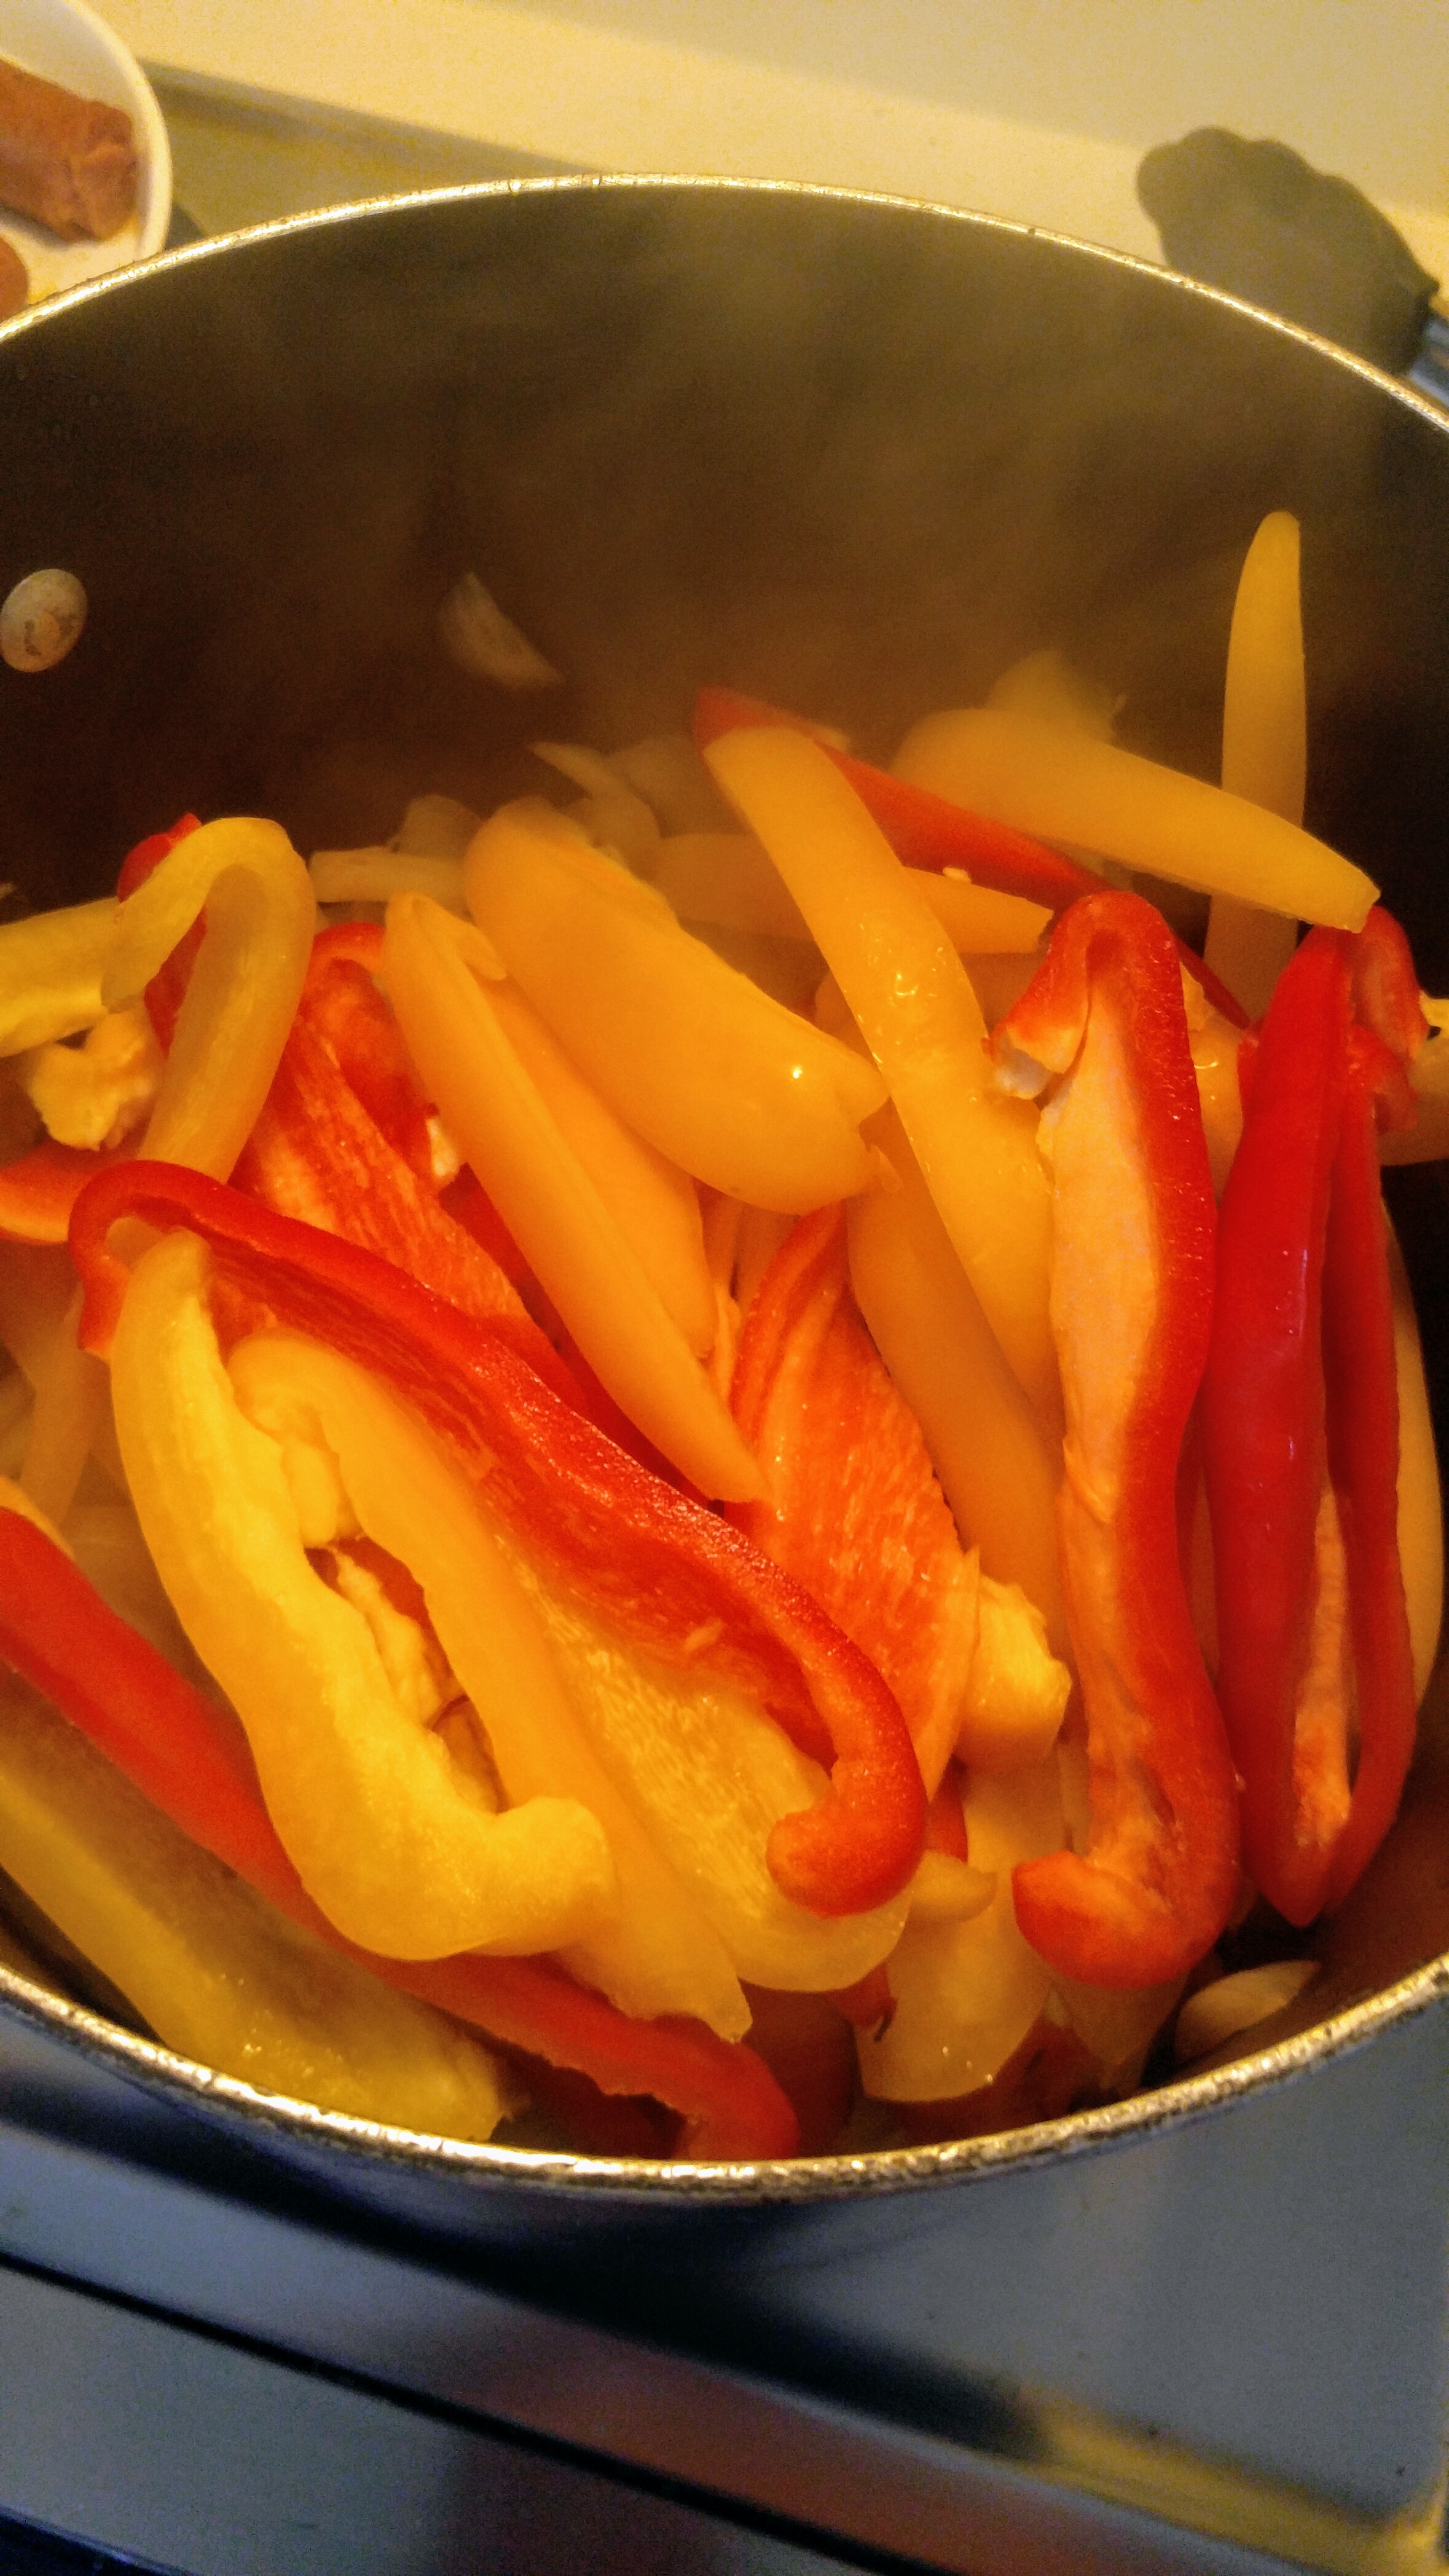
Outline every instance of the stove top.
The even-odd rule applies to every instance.
[[[469,2243],[467,2185],[425,2232],[399,2221],[386,2168],[287,2169],[242,2136],[95,2069],[16,2018],[0,2022],[0,2516],[187,2576],[450,2576],[450,2571],[781,2571],[904,2564],[982,2576],[1407,2570],[1440,2566],[1449,2012],[1441,2006],[1303,2079],[1200,2122],[1053,2167],[839,2206],[711,2211],[678,2226],[579,2226],[550,2250]]]

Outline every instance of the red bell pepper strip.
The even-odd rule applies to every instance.
[[[1429,1035],[1429,1025],[1422,1008],[1419,982],[1409,943],[1401,926],[1382,904],[1374,906],[1352,944],[1351,973],[1355,1016],[1363,1028],[1373,1033],[1402,1065],[1414,1063]]]
[[[1183,1437],[1206,1357],[1212,1310],[1214,1207],[1174,944],[1157,911],[1133,894],[1100,890],[1062,916],[1039,974],[995,1034],[995,1052],[1018,1067],[1020,1055],[1067,1078],[1046,1113],[1055,1185],[1052,1315],[1067,1408],[1066,1473],[1057,1502],[1062,1581],[1087,1720],[1091,1836],[1084,1856],[1068,1850],[1017,1865],[1013,1880],[1017,1920],[1027,1939],[1058,1973],[1106,1986],[1147,1986],[1185,1973],[1221,1931],[1237,1889],[1237,1786],[1221,1715],[1203,1667],[1182,1578],[1177,1541],[1176,1487]]]
[[[99,1176],[77,1202],[69,1245],[87,1293],[81,1331],[85,1348],[106,1349],[126,1287],[126,1268],[106,1247],[117,1219],[134,1214],[161,1229],[184,1225],[211,1245],[222,1278],[264,1302],[283,1324],[321,1338],[385,1380],[421,1415],[517,1540],[643,1650],[695,1675],[714,1669],[751,1692],[806,1752],[832,1765],[830,1788],[818,1806],[778,1820],[769,1837],[767,1864],[785,1895],[825,1916],[867,1910],[904,1887],[920,1856],[924,1809],[919,1769],[899,1708],[877,1673],[801,1588],[710,1512],[646,1472],[557,1396],[492,1326],[479,1325],[370,1252],[267,1211],[234,1190],[171,1166],[131,1161]]]
[[[1411,1120],[1413,1104],[1399,1064],[1377,1035],[1353,1025],[1354,997],[1409,1050],[1416,1043],[1417,983],[1406,999],[1403,937],[1385,914],[1369,936],[1312,930],[1280,977],[1252,1059],[1244,1133],[1223,1200],[1215,1324],[1203,1400],[1204,1453],[1217,1569],[1220,1690],[1244,1786],[1248,1867],[1267,1898],[1295,1925],[1340,1902],[1393,1820],[1413,1744],[1415,1696],[1397,1531],[1397,1379],[1377,1147],[1378,1128]],[[1349,1789],[1347,1712],[1306,1714],[1317,1586],[1316,1539],[1325,1475],[1332,1479],[1344,1541],[1360,1743],[1357,1773]]]
[[[977,1635],[976,1585],[914,1416],[899,1395],[854,1308],[849,1286],[843,1209],[834,1206],[800,1219],[771,1263],[743,1323],[730,1395],[731,1409],[767,1480],[767,1500],[730,1507],[729,1519],[804,1587],[876,1666],[901,1706],[929,1791],[937,1786],[956,1736]]]
[[[1412,1122],[1413,1104],[1399,1064],[1363,1029],[1351,1038],[1346,1094],[1333,1175],[1324,1263],[1323,1341],[1327,1404],[1328,1468],[1337,1495],[1347,1565],[1360,1749],[1348,1817],[1330,1860],[1322,1901],[1331,1910],[1348,1893],[1394,1819],[1414,1746],[1417,1698],[1398,1534],[1398,1386],[1387,1241],[1377,1141],[1385,1121]]]
[[[586,2075],[607,2095],[651,2096],[684,2116],[679,2152],[705,2160],[787,2156],[797,2148],[796,2120],[767,2067],[748,2047],[720,2040],[703,2025],[680,2018],[635,2023],[545,1960],[458,1957],[422,1964],[386,1960],[343,1940],[307,1896],[265,1812],[245,1750],[232,1740],[217,1709],[104,1603],[68,1557],[30,1519],[0,1508],[0,1659],[47,1696],[155,1805],[288,1917],[385,1980],[477,2027],[502,2044]]]
[[[960,867],[977,884],[1045,904],[1055,912],[1101,889],[1101,880],[1085,866],[993,819],[983,817],[841,751],[828,740],[822,746],[859,795],[903,864],[931,872]],[[727,690],[704,687],[695,696],[694,735],[701,748],[721,734],[746,726],[778,725],[820,737],[818,727],[765,703]],[[1236,1027],[1247,1026],[1247,1014],[1200,956],[1179,939],[1174,940],[1182,962],[1215,1007]]]

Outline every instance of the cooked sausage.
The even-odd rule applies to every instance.
[[[111,237],[125,223],[136,202],[137,163],[130,118],[121,110],[76,95],[0,59],[0,204],[35,220],[68,239]]]
[[[8,240],[0,235],[0,321],[6,320],[25,307],[29,294],[29,279],[23,261]]]

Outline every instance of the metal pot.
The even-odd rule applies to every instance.
[[[437,608],[461,573],[476,570],[568,682],[547,730],[607,744],[680,725],[697,684],[713,680],[825,712],[883,753],[919,711],[974,698],[1008,660],[1050,640],[1121,695],[1132,744],[1211,775],[1235,569],[1260,514],[1284,505],[1304,521],[1312,745],[1309,823],[1380,878],[1434,990],[1449,977],[1449,911],[1442,902],[1443,744],[1449,737],[1449,422],[1376,372],[1220,296],[1121,258],[981,218],[812,190],[640,180],[474,188],[283,224],[187,252],[61,300],[0,332],[0,590],[47,564],[80,575],[90,622],[70,658],[39,677],[0,672],[2,870],[41,904],[100,890],[128,844],[187,807],[275,814],[304,849],[379,838],[418,788],[442,788],[482,807],[517,784],[539,711],[462,673],[439,642]],[[3,2006],[61,2039],[85,2084],[103,2067],[192,2103],[355,2200],[486,2238],[702,2214],[701,2204],[838,2199],[1023,2167],[1231,2107],[1425,2010],[1449,1985],[1449,1902],[1430,1866],[1438,1782],[1424,1769],[1390,1848],[1326,1939],[1323,1979],[1251,2057],[1110,2108],[967,2144],[752,2168],[634,2166],[429,2142],[258,2096],[0,1973]],[[1395,1198],[1445,1394],[1445,1198],[1435,1175],[1404,1174]]]

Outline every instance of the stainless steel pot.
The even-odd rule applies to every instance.
[[[547,706],[548,731],[607,744],[678,726],[705,680],[822,710],[881,752],[922,709],[970,699],[1015,655],[1054,641],[1121,695],[1131,743],[1211,775],[1235,569],[1259,515],[1285,505],[1304,521],[1311,708],[1311,825],[1381,878],[1434,990],[1449,977],[1449,917],[1441,878],[1449,707],[1449,422],[1385,377],[1219,296],[1114,256],[979,218],[811,190],[649,180],[470,188],[280,225],[193,250],[64,299],[0,331],[0,592],[40,565],[78,573],[91,607],[81,645],[48,675],[0,674],[0,871],[39,903],[99,890],[127,845],[186,807],[276,814],[303,848],[377,838],[421,786],[486,804],[521,781],[541,712],[461,673],[439,645],[437,607],[462,572],[476,570],[569,682]],[[1062,2157],[1231,2106],[1427,2009],[1449,1986],[1449,1898],[1434,1860],[1442,1800],[1426,1763],[1390,1848],[1326,1939],[1322,1981],[1252,2056],[1115,2107],[964,2145],[750,2168],[632,2166],[425,2141],[255,2095],[0,1973],[2,2004],[100,2066],[190,2101],[356,2199],[477,2235],[700,2214],[702,2205],[877,2194]],[[1417,1276],[1437,1394],[1445,1395],[1449,1215],[1437,1174],[1398,1175],[1396,1211]]]

